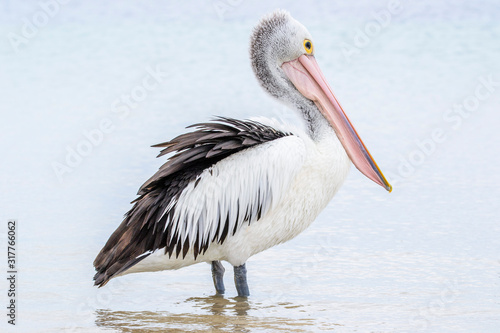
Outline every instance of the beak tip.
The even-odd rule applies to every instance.
[[[386,186],[385,186],[387,191],[390,193],[391,193],[393,188],[392,185],[391,186],[388,182]]]

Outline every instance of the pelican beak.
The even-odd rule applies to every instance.
[[[287,76],[301,94],[314,102],[323,115],[332,126],[349,157],[358,170],[376,183],[384,187],[387,191],[392,192],[392,187],[384,176],[359,136],[334,95],[331,88],[322,73],[313,55],[303,55],[296,59],[282,64],[282,68]]]

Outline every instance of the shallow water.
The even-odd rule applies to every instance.
[[[69,2],[16,53],[6,37],[0,40],[1,141],[0,220],[18,218],[18,324],[14,329],[2,319],[1,332],[146,332],[150,331],[195,332],[299,332],[322,331],[353,332],[496,332],[500,330],[500,222],[499,134],[500,85],[493,84],[489,96],[480,100],[472,113],[450,113],[454,105],[471,99],[482,79],[500,83],[500,10],[494,0],[482,3],[421,1],[417,4],[402,2],[403,10],[364,47],[347,59],[340,45],[352,44],[358,30],[373,21],[372,13],[386,9],[386,1],[344,1],[300,4],[285,1],[235,2],[221,17],[214,8],[215,0],[195,7],[177,2],[163,5],[145,1],[103,5],[92,2]],[[226,297],[214,296],[209,265],[202,264],[175,271],[133,274],[116,279],[100,290],[92,286],[93,259],[130,206],[139,186],[164,162],[150,145],[170,139],[188,125],[218,115],[244,118],[259,115],[296,121],[290,112],[264,95],[250,71],[247,48],[249,32],[260,15],[276,7],[286,8],[309,28],[315,39],[316,57],[348,115],[379,164],[395,186],[390,195],[353,169],[340,192],[309,229],[293,240],[252,257],[247,264],[251,297],[247,300],[236,298],[231,269],[226,263]],[[21,31],[24,16],[29,19],[41,9],[37,1],[6,2],[1,5],[0,35]],[[68,149],[75,149],[86,141],[85,133],[97,130],[106,118],[111,128],[70,171],[58,176],[53,163],[64,163]],[[136,106],[125,108],[121,96],[135,90],[157,67],[168,74]],[[6,242],[6,228],[0,230],[1,242]],[[118,112],[111,111],[117,100],[122,109]],[[435,130],[440,133],[438,142],[432,138]]]

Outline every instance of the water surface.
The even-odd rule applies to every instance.
[[[372,13],[386,9],[386,1],[345,1],[300,4],[289,1],[241,2],[220,17],[209,0],[196,7],[179,2],[164,4],[144,1],[102,5],[95,2],[72,2],[65,6],[16,53],[5,37],[0,43],[1,139],[0,220],[19,219],[19,303],[18,326],[14,329],[2,321],[2,332],[198,332],[302,332],[321,331],[354,332],[497,332],[500,328],[500,291],[499,154],[500,86],[493,84],[489,95],[464,116],[449,110],[474,96],[483,79],[500,83],[500,11],[494,0],[480,3],[423,1],[416,4],[402,2],[403,10],[392,18],[392,22],[349,59],[342,54],[342,45],[352,44],[357,32],[373,20]],[[266,96],[254,79],[248,60],[248,36],[259,15],[277,7],[287,8],[313,33],[317,60],[345,109],[380,166],[393,182],[394,190],[390,195],[353,169],[343,188],[310,228],[293,240],[252,257],[248,262],[250,299],[237,299],[230,266],[226,265],[226,297],[214,296],[209,265],[201,264],[176,271],[134,274],[113,280],[101,290],[92,286],[93,259],[130,206],[139,186],[164,162],[150,146],[180,134],[185,126],[220,115],[244,118],[259,115],[294,121],[293,114]],[[9,0],[3,4],[0,35],[21,31],[24,16],[30,19],[40,8],[36,0],[19,4]],[[69,172],[57,175],[53,163],[65,163],[68,151],[79,146],[106,120],[112,127]],[[141,84],[146,76],[157,70],[167,72],[137,105],[114,113],[112,108]],[[441,132],[439,142],[428,145],[437,129]],[[2,242],[6,242],[6,229],[0,231]]]

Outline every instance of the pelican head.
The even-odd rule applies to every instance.
[[[380,170],[346,115],[321,71],[314,57],[314,45],[312,37],[307,29],[287,12],[282,10],[278,10],[263,17],[255,28],[251,38],[250,55],[253,70],[262,87],[274,97],[295,109],[299,110],[308,123],[311,136],[315,139],[315,129],[326,120],[334,130],[353,164],[366,176],[390,192],[392,188]]]

